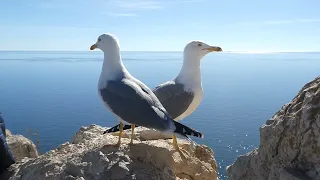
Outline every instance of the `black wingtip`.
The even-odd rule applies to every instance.
[[[115,126],[111,128],[110,128],[103,132],[103,134],[116,132],[120,131],[120,124],[119,124]],[[131,125],[124,125],[123,128],[123,130],[131,129]],[[135,127],[138,127],[136,124]]]
[[[110,128],[103,132],[103,134],[115,132],[119,131],[120,125],[119,124],[115,126],[111,128]]]
[[[201,132],[200,135],[201,133],[200,138],[204,138],[204,136]]]
[[[203,138],[204,136],[204,135],[196,130],[195,130],[184,125],[175,121],[174,122],[176,128],[174,132],[180,134],[184,136],[188,135],[193,136],[200,138]]]
[[[204,138],[204,135],[202,133],[198,132],[198,136],[196,137],[200,138]]]

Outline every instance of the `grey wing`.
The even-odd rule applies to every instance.
[[[194,97],[194,93],[187,91],[184,90],[184,85],[182,84],[177,83],[173,81],[168,82],[160,85],[156,87],[153,91],[164,107],[172,118],[175,119],[186,111],[192,102]]]
[[[138,84],[143,91],[148,94],[148,95],[154,106],[158,107],[162,111],[166,113],[167,113],[167,112],[163,106],[158,98],[151,89],[150,89],[144,84],[138,80],[137,79],[133,79],[131,80]]]
[[[101,95],[102,99],[106,102],[112,111],[114,113],[118,116],[125,121],[129,123],[156,129],[161,130],[167,130],[173,123],[168,115],[156,106],[153,101],[149,94],[141,88],[138,84],[133,81],[124,78],[120,81],[108,81],[107,86],[100,90]]]

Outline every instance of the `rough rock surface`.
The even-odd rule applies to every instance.
[[[260,129],[260,147],[247,154],[239,157],[231,166],[227,167],[227,173],[228,179],[235,180],[272,180],[279,179],[283,180],[306,179],[311,179],[320,180],[320,76],[310,83],[306,84],[294,99],[289,103],[285,105],[269,120]]]
[[[102,135],[106,129],[96,125],[92,125],[88,127],[81,127],[79,132],[76,133],[71,142],[67,142],[61,145],[56,149],[50,151],[34,159],[24,159],[16,164],[12,165],[6,174],[12,174],[10,180],[25,179],[40,180],[44,179],[57,180],[81,180],[85,179],[96,180],[104,179],[121,180],[129,180],[133,179],[140,180],[198,180],[213,180],[217,179],[217,165],[211,149],[203,145],[191,144],[185,140],[179,140],[180,147],[185,150],[186,159],[182,158],[179,153],[174,150],[171,143],[171,139],[165,140],[156,138],[153,132],[148,131],[154,135],[152,139],[156,140],[139,141],[135,140],[133,145],[128,145],[130,139],[123,138],[120,148],[113,145],[118,142],[118,137],[111,134]],[[140,128],[136,128],[138,132],[136,136],[142,138],[147,131]]]
[[[38,157],[38,153],[37,149],[35,145],[32,141],[25,137],[21,135],[12,135],[11,133],[12,132],[8,131],[6,132],[11,132],[7,133],[7,137],[6,139],[10,149],[16,161],[19,161],[26,157],[29,158],[33,158]]]
[[[11,131],[7,129],[5,129],[6,135],[7,136],[8,136],[12,135]]]

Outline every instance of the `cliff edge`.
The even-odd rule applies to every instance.
[[[172,140],[166,138],[155,131],[140,127],[136,128],[136,136],[141,140],[135,140],[133,145],[128,145],[130,139],[126,138],[131,131],[127,131],[122,139],[122,143],[120,147],[112,146],[117,143],[118,137],[111,134],[102,135],[105,129],[96,125],[92,125],[88,127],[81,127],[79,132],[76,133],[71,142],[67,142],[54,149],[36,158],[25,158],[21,161],[11,166],[9,170],[4,175],[5,179],[10,176],[10,180],[26,179],[35,180],[39,179],[62,180],[82,180],[86,179],[95,180],[105,179],[120,180],[132,180],[130,179],[142,180],[213,180],[217,179],[217,165],[211,149],[203,145],[191,144],[185,140],[179,140],[180,147],[186,151],[186,159],[182,158],[179,153],[174,150],[172,146]]]
[[[240,156],[232,165],[227,167],[227,177],[231,180],[272,180],[276,179],[287,180],[310,180],[308,179],[320,180],[320,77],[318,77],[305,85],[291,102],[285,105],[269,120],[260,129],[260,147],[254,150],[245,155]]]

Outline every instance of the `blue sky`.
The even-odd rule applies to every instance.
[[[96,41],[97,37],[102,33],[109,32],[114,34],[119,38],[122,50],[129,51],[181,51],[186,43],[191,40],[201,40],[209,44],[221,46],[224,50],[231,51],[320,51],[320,0],[271,0],[267,1],[257,0],[125,0],[30,0],[16,0],[14,1],[2,1],[0,8],[0,50],[88,50],[89,46]]]

